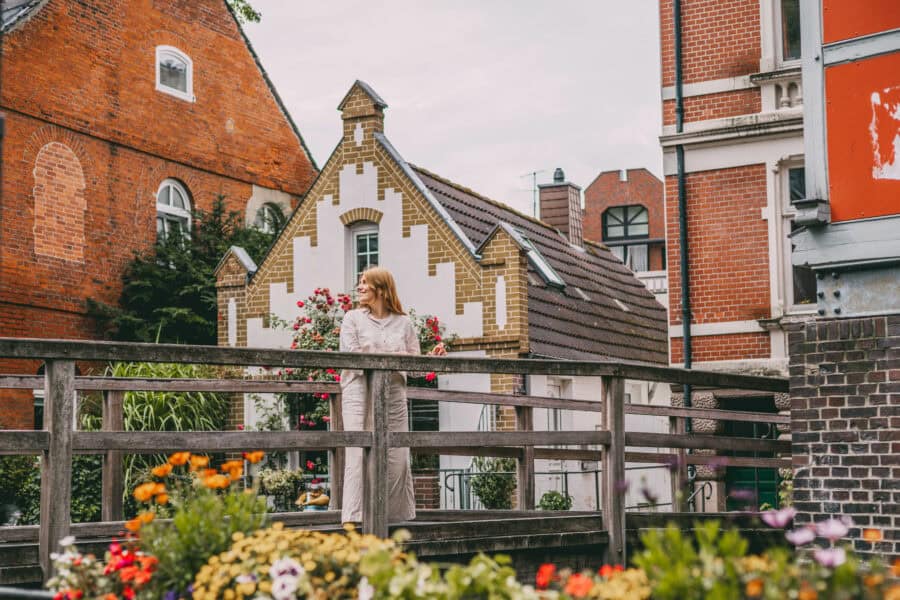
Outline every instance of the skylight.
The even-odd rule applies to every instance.
[[[550,265],[529,239],[523,235],[521,231],[516,231],[519,235],[521,242],[527,252],[527,256],[547,284],[561,288],[565,287],[565,283]]]

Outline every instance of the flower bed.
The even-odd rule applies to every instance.
[[[230,460],[210,469],[209,458],[180,451],[152,470],[153,479],[136,486],[133,497],[146,508],[128,524],[125,539],[112,543],[103,559],[77,553],[72,537],[62,540],[63,552],[53,556],[56,575],[47,583],[59,600],[242,599],[427,599],[448,600],[479,599],[568,600],[577,598],[643,600],[738,599],[742,598],[815,600],[876,599],[900,600],[900,585],[889,583],[900,576],[900,561],[891,568],[861,561],[849,550],[835,544],[849,532],[846,519],[830,519],[814,526],[788,531],[785,537],[801,549],[795,553],[779,547],[760,555],[747,555],[747,542],[735,531],[723,531],[716,520],[698,524],[692,537],[673,526],[642,535],[644,550],[633,558],[633,566],[603,565],[595,572],[575,572],[550,564],[542,565],[532,586],[518,582],[507,558],[478,556],[467,565],[438,566],[422,563],[402,549],[403,533],[388,541],[348,530],[345,534],[286,529],[280,524],[269,524],[257,487],[243,488],[243,461]],[[793,509],[763,512],[762,519],[771,526],[785,528],[793,518]],[[262,452],[248,452],[243,457],[252,464],[264,458]],[[830,541],[828,549],[809,546],[816,537]],[[864,533],[871,539],[877,532]]]

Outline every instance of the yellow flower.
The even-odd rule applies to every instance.
[[[167,463],[154,467],[151,472],[154,476],[162,478],[168,476],[171,472],[173,467],[171,463]]]
[[[179,466],[183,465],[189,461],[191,455],[190,452],[176,452],[169,456],[168,462],[175,466]]]

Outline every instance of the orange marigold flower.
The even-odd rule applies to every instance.
[[[150,511],[144,511],[140,513],[135,517],[143,523],[143,524],[147,524],[153,521],[155,517],[155,513]]]
[[[884,582],[884,576],[879,573],[877,574],[872,574],[865,576],[863,580],[866,587],[871,589],[876,587],[880,585]]]
[[[221,472],[226,472],[232,470],[236,468],[243,468],[243,462],[239,460],[230,460],[225,462],[220,465]]]
[[[124,527],[129,531],[134,532],[138,532],[142,525],[141,521],[137,518],[133,518],[125,522]]]
[[[104,599],[102,600],[118,600],[118,599],[116,595],[112,593],[107,593],[104,597]]]
[[[218,471],[210,468],[211,469],[205,469],[201,470],[198,474],[201,479],[204,479],[218,474]]]
[[[138,560],[144,570],[151,571],[155,568],[158,563],[158,559],[154,556],[150,555],[140,555]]]
[[[176,452],[169,456],[168,461],[171,464],[175,466],[179,466],[183,465],[189,461],[191,455],[190,452],[184,451],[186,452]]]
[[[553,580],[556,570],[556,566],[549,563],[541,565],[537,571],[536,580],[536,587],[539,589],[546,589]]]
[[[251,452],[244,452],[243,457],[249,462],[253,464],[257,463],[261,461],[265,455],[265,452],[261,451],[255,451]]]
[[[756,578],[751,580],[746,584],[745,593],[747,597],[752,598],[760,597],[763,593],[764,585],[762,578]]]
[[[168,503],[169,501],[169,495],[166,493],[162,493],[155,496],[155,502],[160,505],[164,505]]]
[[[243,473],[243,467],[236,467],[238,468],[230,469],[227,473],[229,479],[233,481],[237,480],[241,478]]]
[[[168,476],[171,472],[173,468],[172,464],[166,463],[153,468],[151,472],[154,476],[162,478]]]
[[[868,528],[863,530],[862,536],[865,541],[872,542],[877,542],[883,540],[883,535],[881,529],[872,528]]]
[[[154,489],[154,495],[162,494],[166,492],[166,488],[164,484],[160,483],[156,483]]]
[[[209,457],[201,455],[191,455],[189,461],[190,459],[190,467],[191,471],[207,467],[209,464]]]
[[[128,582],[134,580],[135,576],[139,572],[138,567],[132,565],[122,568],[119,572],[119,577],[122,582]]]
[[[889,588],[888,588],[883,597],[884,600],[900,600],[900,584],[894,584]]]
[[[900,558],[895,558],[892,565],[891,573],[894,578],[900,578]]]
[[[577,573],[570,576],[566,584],[564,592],[576,598],[584,598],[589,594],[593,586],[593,582],[592,578],[583,574]]]
[[[158,484],[151,482],[144,483],[136,487],[133,493],[134,498],[140,502],[148,502],[156,493],[156,487]]]
[[[203,479],[203,485],[211,489],[223,489],[228,487],[231,483],[230,479],[226,476],[217,474]]]
[[[801,584],[800,589],[798,595],[798,600],[818,600],[818,593],[808,582],[804,581]]]

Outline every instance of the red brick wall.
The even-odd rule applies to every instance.
[[[683,82],[687,83],[745,75],[758,72],[761,53],[761,44],[759,19],[760,9],[758,0],[682,0],[682,34]],[[660,19],[663,86],[674,86],[674,41],[672,0],[660,0]]]
[[[760,216],[767,203],[765,165],[751,165],[726,169],[687,174],[686,189],[688,204],[689,270],[693,324],[751,320],[769,317],[771,313],[768,258],[769,247],[767,222]],[[668,260],[670,324],[681,324],[681,302],[677,178],[671,175],[666,181],[666,208],[668,232]],[[694,360],[731,360],[768,356],[768,345],[761,343],[762,338],[768,339],[766,333],[750,335],[754,341],[737,342],[733,345],[695,340],[695,345],[703,358],[695,355]],[[673,361],[681,351],[680,339],[672,343]],[[740,338],[747,334],[736,336],[722,336]],[[715,348],[721,351],[717,357]]]
[[[665,219],[663,189],[663,183],[645,168],[627,170],[627,182],[620,181],[619,171],[611,171],[600,173],[584,191],[585,206],[584,211],[584,238],[593,241],[602,241],[602,214],[609,207],[640,204],[647,208],[649,221],[649,238],[665,238]],[[650,254],[650,270],[662,269],[662,249],[652,248]]]
[[[794,478],[794,506],[800,512],[795,519],[798,524],[820,521],[838,514],[850,516],[855,524],[848,534],[856,550],[887,557],[900,554],[900,397],[900,315],[834,320],[822,320],[796,325],[788,334],[790,354],[790,381]],[[866,527],[881,530],[883,541],[863,541],[861,533]]]
[[[684,98],[684,121],[687,122],[730,117],[761,112],[761,94],[758,88],[751,89],[694,96]],[[664,125],[671,125],[675,123],[675,100],[666,100],[663,105],[663,111]]]
[[[194,207],[206,209],[222,194],[229,208],[243,213],[254,184],[298,195],[306,192],[315,175],[314,167],[264,80],[223,1],[136,0],[132,2],[104,0],[86,4],[53,0],[2,40],[2,109],[6,114],[6,134],[2,149],[3,180],[0,189],[0,336],[66,338],[92,338],[97,334],[85,314],[87,297],[114,305],[120,296],[122,270],[135,252],[149,248],[155,240],[156,193],[162,180],[174,178],[186,185]],[[155,90],[155,47],[164,44],[176,46],[193,59],[195,102],[187,102]],[[31,428],[32,422],[31,392],[0,391],[0,427]],[[35,373],[38,364],[0,362],[0,372]]]
[[[692,337],[692,360],[698,362],[708,362],[733,359],[761,359],[770,358],[771,348],[768,332],[748,333]],[[682,364],[684,360],[683,349],[683,341],[681,337],[672,337],[671,342],[671,363]]]
[[[439,473],[436,471],[420,471],[413,474],[416,508],[425,509],[440,509],[440,488]]]

